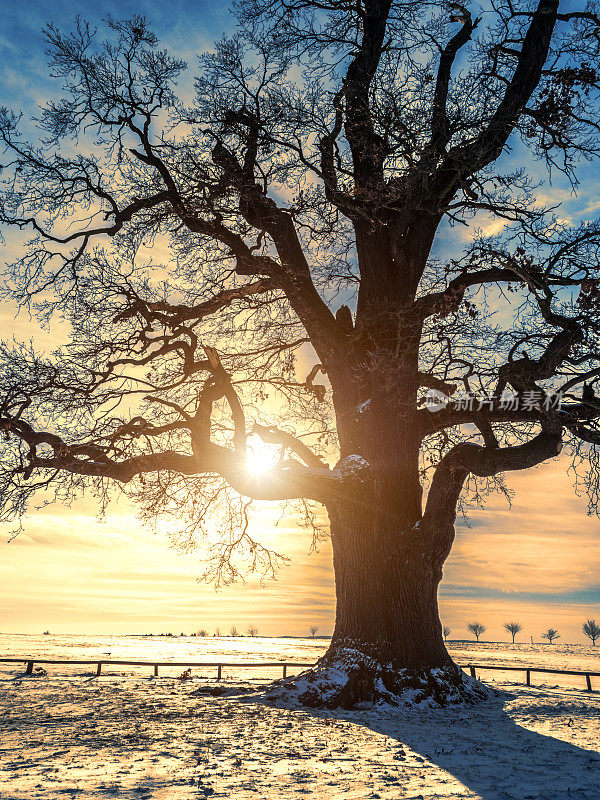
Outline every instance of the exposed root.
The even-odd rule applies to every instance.
[[[465,703],[474,704],[487,698],[488,690],[476,681],[459,673],[457,669],[452,667],[418,671],[377,669],[372,670],[362,665],[346,669],[333,666],[317,667],[288,680],[281,680],[266,688],[262,695],[265,701],[318,708],[340,708],[347,709],[368,708],[384,705],[410,707],[414,706],[435,707]]]
[[[208,687],[198,690],[198,694],[232,695],[243,694],[249,699],[258,699],[271,704],[290,708],[303,707],[330,709],[367,709],[386,705],[396,707],[443,707],[449,705],[468,704],[473,705],[489,698],[491,690],[465,674],[452,663],[442,667],[421,670],[395,669],[390,665],[380,663],[355,650],[346,649],[332,658],[330,654],[320,660],[313,668],[290,678],[277,680],[265,686],[256,687],[252,690],[240,687],[210,691]]]

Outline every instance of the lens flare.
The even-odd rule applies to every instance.
[[[279,456],[278,448],[267,444],[257,437],[253,437],[252,442],[248,444],[246,457],[248,471],[255,475],[259,475],[275,467]]]

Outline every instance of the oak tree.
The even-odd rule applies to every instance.
[[[310,704],[335,706],[384,699],[394,703],[408,686],[414,695],[456,700],[479,691],[448,656],[438,613],[437,590],[453,540],[457,507],[502,485],[502,473],[536,466],[568,449],[596,508],[600,405],[593,390],[599,376],[599,221],[571,219],[543,199],[548,174],[576,187],[581,164],[600,155],[598,112],[600,24],[593,1],[562,11],[557,0],[496,0],[479,16],[461,4],[410,0],[236,0],[238,27],[199,59],[193,100],[184,103],[175,93],[186,64],[160,49],[146,19],[107,20],[105,39],[81,19],[72,33],[46,28],[51,68],[61,91],[38,115],[39,136],[21,134],[18,114],[2,110],[0,132],[5,148],[0,216],[18,253],[9,267],[4,296],[47,322],[58,316],[71,333],[53,356],[40,355],[31,345],[3,343],[0,395],[2,520],[21,517],[33,496],[66,501],[87,490],[104,500],[115,486],[136,498],[147,519],[184,520],[183,543],[197,539],[212,509],[225,516],[211,545],[208,576],[226,582],[240,575],[240,553],[264,575],[272,574],[283,557],[255,538],[247,522],[252,501],[293,502],[320,538],[320,508],[325,508],[331,533],[337,602],[336,626],[328,652],[299,684],[288,680],[283,689]],[[248,458],[263,446],[268,454],[259,470]]]

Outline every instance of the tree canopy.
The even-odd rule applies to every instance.
[[[102,35],[80,18],[71,34],[47,26],[48,54],[61,94],[41,108],[38,140],[29,142],[19,132],[19,115],[2,110],[0,132],[5,148],[0,220],[11,229],[17,252],[3,294],[47,322],[55,315],[68,323],[70,338],[52,355],[40,355],[31,344],[1,345],[2,520],[19,518],[36,492],[69,500],[86,487],[104,499],[111,485],[123,487],[139,501],[147,520],[165,514],[184,521],[183,542],[194,539],[212,507],[225,510],[210,575],[228,580],[238,576],[233,553],[244,550],[254,568],[271,575],[280,557],[250,537],[247,524],[249,500],[293,501],[314,523],[314,503],[354,502],[395,453],[416,455],[410,476],[394,477],[407,505],[420,508],[423,483],[433,476],[424,518],[454,507],[465,482],[478,495],[501,482],[501,472],[533,466],[570,446],[596,510],[600,406],[592,389],[600,374],[598,330],[600,224],[594,219],[572,221],[542,200],[543,168],[577,186],[580,165],[600,154],[598,112],[600,25],[594,4],[562,13],[556,0],[494,2],[477,17],[463,4],[381,0],[237,0],[238,28],[198,58],[193,101],[183,103],[175,92],[186,64],[160,49],[147,19],[107,20]],[[269,470],[249,471],[246,452],[253,436],[278,449]],[[438,411],[422,406],[431,388],[450,398]],[[440,230],[452,238],[453,252],[433,246]],[[534,171],[508,155],[511,148],[537,165]],[[389,421],[382,437],[381,413]],[[552,402],[562,392],[562,409]]]

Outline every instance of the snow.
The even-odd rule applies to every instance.
[[[337,463],[333,471],[336,475],[345,480],[363,481],[367,479],[370,468],[370,463],[358,454],[350,454]]]
[[[369,408],[371,404],[371,399],[367,399],[367,400],[359,404],[356,409],[356,413],[358,414],[362,414],[366,412]]]
[[[178,668],[155,680],[142,668],[128,668],[97,678],[80,667],[65,675],[63,667],[48,665],[48,675],[25,677],[16,665],[0,665],[0,799],[5,800],[53,800],[60,797],[190,800],[209,796],[261,800],[287,800],[306,796],[324,800],[382,798],[386,800],[528,800],[598,800],[600,779],[600,679],[592,679],[596,693],[585,693],[572,676],[538,675],[535,686],[525,687],[520,673],[483,673],[487,681],[498,690],[483,704],[444,709],[370,709],[348,712],[328,712],[275,708],[254,698],[193,696],[198,688],[214,684],[214,670],[192,670],[192,681],[177,680]],[[279,639],[213,639],[117,637],[0,637],[0,654],[94,657],[111,651],[111,658],[165,659],[237,660],[312,660],[325,650],[327,640]],[[458,661],[598,670],[599,648],[574,645],[518,645],[451,642],[450,649]],[[255,689],[263,679],[281,676],[281,670],[249,670],[224,669],[226,687]]]
[[[347,640],[343,646],[338,641],[335,664],[320,663],[308,670],[303,670],[298,677],[291,677],[277,681],[256,695],[262,699],[283,708],[300,708],[304,706],[323,708],[385,708],[393,712],[396,708],[437,707],[442,695],[446,704],[476,703],[487,694],[481,683],[464,674],[461,687],[457,686],[455,669],[436,669],[426,676],[419,675],[410,670],[394,670],[391,664],[382,663],[367,655],[351,641]]]
[[[234,662],[292,660],[313,663],[326,649],[329,641],[321,638],[308,639],[302,638],[232,637],[228,636],[214,637],[119,635],[25,635],[0,633],[0,656],[9,657],[25,655],[41,658],[90,659],[102,658],[127,660],[220,661]]]

